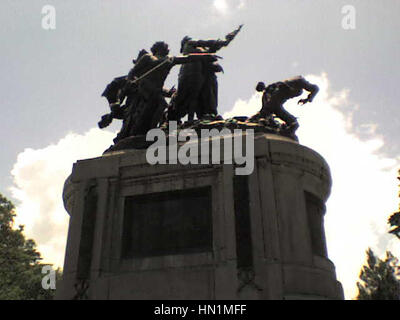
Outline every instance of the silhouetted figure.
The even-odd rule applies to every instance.
[[[283,104],[289,99],[302,95],[304,89],[309,92],[308,98],[299,100],[298,104],[304,104],[313,100],[319,89],[316,85],[310,83],[301,76],[298,76],[293,78],[271,84],[267,88],[263,82],[259,82],[256,87],[256,91],[263,92],[262,99],[262,108],[257,114],[251,117],[249,121],[256,121],[263,118],[267,119],[274,115],[286,123],[287,129],[294,133],[297,129],[299,125],[296,118],[283,108]]]
[[[218,86],[216,73],[223,72],[222,68],[216,61],[212,62],[208,61],[198,61],[183,65],[180,70],[178,81],[178,89],[175,103],[177,115],[179,119],[188,113],[188,120],[193,121],[195,112],[199,119],[208,114],[216,116],[218,113],[217,109],[218,103]],[[242,26],[227,35],[224,40],[194,40],[186,35],[181,42],[181,53],[185,55],[190,55],[213,54],[230,43],[235,37],[240,30]]]
[[[108,101],[111,112],[102,116],[102,117],[98,124],[100,128],[104,128],[110,125],[113,119],[118,119],[123,120],[122,129],[114,140],[115,142],[125,137],[129,131],[130,117],[134,110],[136,104],[137,92],[137,85],[131,82],[128,75],[124,75],[116,78],[106,87],[102,94]],[[132,60],[134,65],[144,54],[148,54],[146,50],[142,49],[139,53],[137,58]]]
[[[156,127],[162,119],[164,111],[168,106],[164,96],[171,96],[173,91],[167,90],[163,88],[164,83],[172,67],[177,64],[181,64],[193,62],[212,62],[216,61],[216,57],[209,55],[205,55],[181,57],[172,57],[168,56],[169,51],[168,44],[161,42],[156,42],[151,49],[152,54],[146,53],[138,60],[128,76],[128,81],[137,84],[138,93],[140,100],[136,107],[135,111],[132,115],[132,130],[130,135],[135,135],[146,134],[148,130]]]
[[[110,125],[113,119],[123,119],[123,115],[124,113],[122,107],[121,109],[119,98],[121,90],[123,89],[127,82],[127,76],[116,77],[110,84],[109,83],[103,92],[102,96],[106,97],[107,101],[108,101],[111,112],[102,116],[100,121],[98,123],[99,128],[104,128]]]

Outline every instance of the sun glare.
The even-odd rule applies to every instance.
[[[217,11],[223,14],[227,13],[228,5],[226,0],[214,0],[213,6],[217,9]]]

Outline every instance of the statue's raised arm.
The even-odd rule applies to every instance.
[[[185,54],[187,54],[187,48],[185,51],[184,47],[185,43],[188,47],[196,48],[197,47],[207,48],[206,51],[210,53],[214,53],[224,47],[228,46],[229,44],[236,36],[240,31],[243,25],[240,25],[239,27],[225,36],[225,40],[218,39],[216,40],[195,40],[187,36],[183,38],[182,43],[181,52]]]
[[[238,28],[226,35],[225,40],[226,38],[227,44],[227,45],[233,40],[240,31],[243,26],[243,24],[240,24]]]

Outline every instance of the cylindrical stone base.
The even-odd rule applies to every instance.
[[[328,164],[316,152],[289,139],[262,133],[254,138],[254,171],[248,176],[235,176],[235,164],[179,164],[151,165],[146,161],[146,150],[129,150],[111,153],[101,157],[76,162],[64,189],[64,203],[70,215],[70,221],[63,277],[57,291],[57,299],[299,299],[343,299],[343,290],[336,278],[334,265],[327,256],[323,222],[326,201],[332,185]]]

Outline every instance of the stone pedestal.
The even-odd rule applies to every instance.
[[[312,150],[289,139],[267,134],[260,134],[255,137],[255,158],[253,174],[246,176],[235,176],[235,164],[193,165],[170,164],[150,166],[146,160],[146,150],[129,150],[111,153],[98,158],[79,161],[74,164],[73,172],[66,182],[64,190],[64,203],[70,215],[70,220],[63,278],[57,289],[57,299],[319,299],[343,299],[342,287],[336,279],[334,264],[327,257],[323,220],[326,201],[330,191],[331,179],[328,166],[322,157]]]

